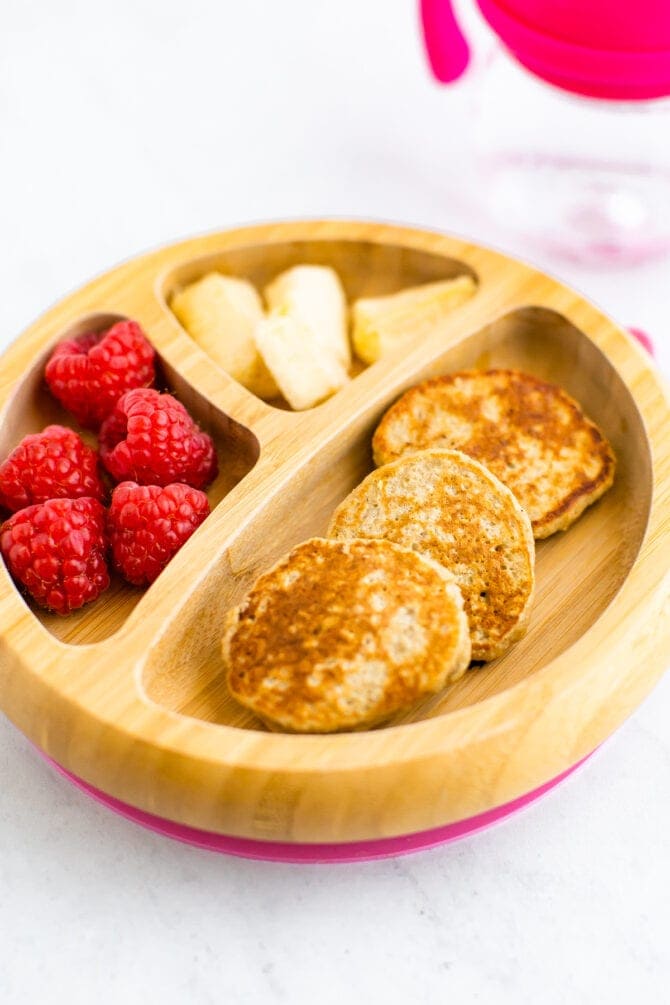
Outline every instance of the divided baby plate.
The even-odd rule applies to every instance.
[[[140,257],[91,282],[49,311],[8,350],[2,361],[0,457],[4,457],[23,435],[66,418],[43,385],[44,362],[58,340],[126,316],[139,321],[160,356],[167,384],[217,443],[221,472],[209,492],[213,513],[145,592],[117,583],[94,603],[66,619],[43,613],[22,598],[3,565],[0,571],[0,705],[14,723],[61,767],[105,795],[142,814],[231,839],[336,845],[416,834],[496,810],[543,786],[592,752],[645,697],[665,668],[670,645],[670,457],[667,392],[651,361],[627,334],[576,293],[520,262],[441,234],[370,223],[323,221],[257,226],[201,237]],[[528,635],[501,659],[477,669],[423,706],[373,731],[322,736],[270,733],[228,695],[219,655],[223,618],[259,575],[294,544],[324,532],[334,507],[371,468],[370,435],[383,412],[405,389],[424,378],[463,368],[517,367],[566,387],[604,431],[618,454],[615,486],[567,532],[537,543],[537,592]],[[477,280],[477,293],[469,302],[358,375],[332,398],[307,412],[291,412],[259,400],[221,370],[182,329],[167,305],[174,290],[213,269],[249,279],[260,288],[281,270],[302,262],[334,266],[351,299],[467,273]]]

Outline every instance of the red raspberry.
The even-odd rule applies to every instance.
[[[25,508],[12,515],[0,528],[0,548],[11,573],[40,605],[64,615],[97,598],[110,584],[106,561],[105,510],[98,500],[84,497],[77,499],[54,499]]]
[[[74,431],[59,425],[49,425],[42,432],[25,436],[0,467],[0,504],[13,511],[54,498],[75,498],[87,496],[102,500],[105,495],[105,487],[100,477],[97,452],[86,445]]]
[[[185,484],[175,483],[162,487],[154,485],[139,485],[131,480],[118,485],[113,492],[108,518],[108,527],[114,565],[129,582],[138,586],[152,583],[178,550],[210,513],[209,503],[204,493]]]
[[[135,389],[124,394],[100,430],[100,452],[103,463],[116,480],[131,479],[139,483],[165,486],[172,482],[183,482],[195,488],[201,488],[212,480],[217,472],[217,460],[213,440],[195,424],[182,404],[169,394],[162,394],[152,389]]]
[[[155,352],[135,321],[120,321],[102,333],[91,332],[74,339],[65,340],[56,346],[46,366],[45,377],[52,394],[71,412],[82,426],[96,430],[111,412],[122,394],[131,388],[146,387],[154,384],[155,374],[154,362]]]

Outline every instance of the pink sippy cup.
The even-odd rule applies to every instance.
[[[476,0],[479,11],[494,34],[496,51],[474,61],[449,0],[421,0],[421,13],[426,50],[434,76],[442,83],[453,83],[465,74],[473,101],[470,138],[476,153],[476,200],[497,222],[548,250],[595,263],[633,262],[669,251],[670,241],[670,0],[503,0]]]

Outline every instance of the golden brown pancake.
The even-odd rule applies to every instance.
[[[405,455],[430,448],[458,449],[480,461],[510,488],[530,516],[535,538],[544,538],[571,525],[591,503],[595,502],[612,485],[616,463],[611,446],[594,423],[586,418],[577,402],[559,387],[518,371],[500,369],[485,371],[467,371],[429,380],[407,391],[384,415],[373,437],[373,452],[376,465],[383,465]]]
[[[334,513],[328,535],[344,541],[349,538],[383,538],[431,557],[453,574],[462,592],[469,623],[473,660],[491,660],[503,654],[510,645],[525,634],[534,589],[534,542],[529,519],[509,489],[478,462],[458,451],[432,450],[411,454],[376,470],[349,494]]]
[[[229,688],[234,697],[268,724],[287,731],[320,733],[365,727],[381,721],[462,676],[470,661],[470,643],[462,597],[452,577],[430,559],[382,540],[337,541],[316,538],[299,545],[258,580],[242,604],[227,614],[222,647]]]

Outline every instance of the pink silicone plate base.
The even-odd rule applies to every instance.
[[[276,862],[305,864],[368,861],[403,855],[454,842],[484,830],[504,820],[535,802],[554,788],[583,764],[586,758],[536,789],[501,806],[469,818],[440,827],[412,834],[389,838],[343,843],[298,843],[276,842],[232,837],[189,827],[140,810],[105,794],[64,769],[56,762],[44,755],[47,761],[62,775],[82,791],[112,811],[150,830],[178,841],[216,852],[252,859]]]

